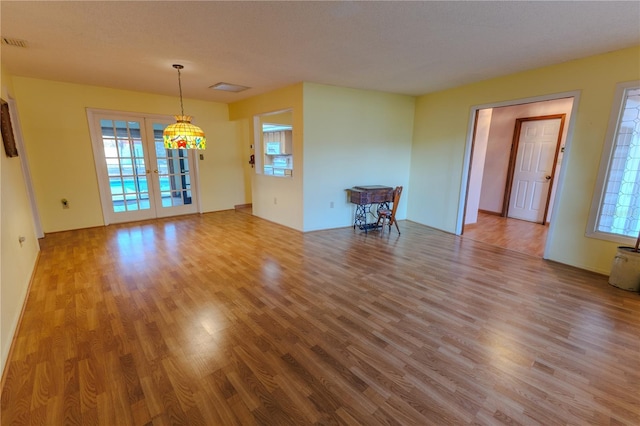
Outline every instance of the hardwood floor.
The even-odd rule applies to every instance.
[[[516,219],[511,219],[481,212],[478,212],[478,219],[477,223],[464,226],[463,237],[488,243],[492,245],[517,251],[539,257],[543,257],[547,234],[549,229],[548,225],[543,225]]]
[[[401,220],[402,233],[363,233],[346,228],[302,234],[246,214],[228,211],[52,234],[45,238],[23,318],[7,368],[1,399],[1,424],[164,425],[172,424],[225,425],[387,424],[394,425],[491,424],[583,424],[640,425],[640,295],[609,286],[605,277]]]

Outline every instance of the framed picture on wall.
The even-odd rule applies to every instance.
[[[14,157],[18,156],[14,134],[12,127],[10,116],[8,103],[4,100],[0,98],[0,128],[5,151],[6,155],[9,157]]]

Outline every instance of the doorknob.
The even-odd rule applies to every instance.
[[[156,170],[155,168],[154,173],[156,173],[157,175],[158,171],[157,168]]]
[[[548,175],[546,176],[545,177],[546,180],[550,180],[551,178],[552,177]]]

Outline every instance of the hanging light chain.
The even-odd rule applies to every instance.
[[[181,116],[175,115],[176,123],[168,125],[163,131],[164,149],[206,149],[206,138],[202,129],[195,125],[191,124],[191,117],[184,115],[183,97],[181,79],[181,71],[184,67],[179,64],[173,64],[173,66],[178,72],[178,79],[180,100],[181,112]]]
[[[178,73],[179,87],[180,100],[181,108],[181,115],[184,116],[183,99],[181,81],[181,69],[185,67],[179,64],[174,64],[173,67],[177,69]]]

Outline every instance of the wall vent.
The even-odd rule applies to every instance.
[[[24,40],[6,37],[2,37],[2,45],[6,45],[15,47],[26,48],[28,43]]]

